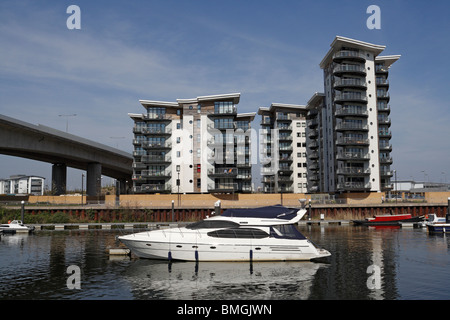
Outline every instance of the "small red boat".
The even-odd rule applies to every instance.
[[[412,214],[388,214],[384,215],[377,215],[372,218],[367,218],[363,220],[352,220],[357,225],[380,226],[395,226],[400,225],[401,222],[406,223],[410,223],[419,222],[424,220],[424,216],[412,217]]]

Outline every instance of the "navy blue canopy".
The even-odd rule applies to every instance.
[[[294,209],[285,207],[280,205],[273,206],[269,206],[257,208],[245,209],[228,209],[223,212],[222,216],[230,217],[253,218],[277,218],[282,219],[289,220],[295,217],[297,213],[298,209]]]

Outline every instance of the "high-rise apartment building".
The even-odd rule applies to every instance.
[[[252,192],[251,178],[250,125],[256,113],[237,114],[237,108],[240,98],[240,93],[219,95],[203,96],[192,99],[179,99],[175,102],[140,100],[141,105],[147,110],[145,114],[128,114],[134,121],[134,133],[133,192],[138,193],[156,193],[167,192],[180,193],[229,192]]]
[[[268,193],[281,192],[307,193],[307,155],[306,132],[306,118],[308,111],[304,105],[297,105],[272,103],[270,107],[263,107],[259,108],[258,113],[261,117],[260,143],[261,157],[261,172],[263,191]]]
[[[387,191],[393,188],[390,179],[392,175],[391,139],[388,71],[392,64],[398,60],[401,56],[379,56],[386,47],[337,36],[332,43],[330,49],[320,64],[324,74],[324,93],[314,95],[308,103],[308,131],[316,135],[308,135],[311,139],[308,143],[309,165],[309,186],[311,192],[316,191],[332,193],[341,192]]]

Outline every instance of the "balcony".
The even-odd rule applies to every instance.
[[[225,167],[221,168],[216,168],[208,169],[208,175],[212,177],[229,177],[231,178],[236,177],[238,172],[236,167]]]
[[[316,138],[318,135],[318,130],[312,130],[308,132],[308,137],[311,138]]]
[[[207,129],[211,131],[214,130],[223,130],[230,129],[234,130],[236,126],[237,125],[233,122],[221,122],[214,124],[215,123],[211,123],[207,125]]]
[[[309,154],[309,159],[318,159],[319,157],[319,153],[316,151],[312,152]]]
[[[393,158],[390,156],[381,156],[380,159],[380,163],[383,164],[392,164],[393,162]]]
[[[393,172],[394,171],[388,170],[381,170],[380,172],[380,176],[385,177],[392,177],[394,175]]]
[[[290,125],[279,125],[276,129],[280,130],[281,131],[292,131],[292,126]]]
[[[362,117],[367,118],[368,116],[368,112],[366,108],[359,108],[347,107],[343,107],[341,108],[336,110],[335,112],[335,116],[338,117],[345,117],[349,116],[354,117]]]
[[[292,141],[293,138],[292,135],[279,135],[278,138],[279,141]]]
[[[367,103],[367,96],[363,93],[356,92],[354,93],[346,93],[336,94],[334,98],[334,101],[335,103],[352,102]]]
[[[208,116],[211,117],[225,116],[236,115],[237,113],[237,107],[235,106],[228,106],[222,108],[216,109],[212,112],[208,113]]]
[[[141,176],[145,177],[147,179],[167,179],[171,177],[171,172],[166,170],[159,171],[143,170],[141,172]]]
[[[388,152],[392,151],[392,145],[388,143],[380,143],[379,146],[379,150],[384,151],[388,151]]]
[[[237,183],[215,183],[213,184],[208,184],[207,188],[209,192],[233,192],[237,190]]]
[[[389,114],[390,112],[390,106],[388,104],[384,103],[379,103],[378,102],[377,107],[378,112],[384,112]]]
[[[291,162],[293,161],[293,157],[291,156],[280,156],[278,160],[281,162]]]
[[[341,146],[368,146],[369,144],[369,139],[348,138],[346,138],[345,136],[344,138],[340,138],[336,140],[336,145]]]
[[[377,92],[377,99],[380,100],[388,100],[388,101],[390,100],[390,96],[388,92]]]
[[[337,160],[345,160],[343,161],[352,160],[369,160],[370,158],[370,157],[369,153],[363,152],[341,152],[336,156]]]
[[[147,156],[142,156],[141,161],[145,163],[171,163],[171,157],[170,155],[162,156],[164,155],[159,156],[151,155],[145,155]]]
[[[371,183],[359,182],[344,182],[342,183],[338,183],[337,185],[337,189],[343,191],[367,191],[371,189]]]
[[[161,143],[143,142],[142,145],[143,148],[148,149],[171,149],[172,145],[172,143],[170,142]]]
[[[307,145],[308,148],[312,149],[316,149],[320,146],[319,145],[317,141],[313,141]]]
[[[333,70],[333,72],[335,76],[341,76],[345,74],[352,74],[356,75],[365,76],[366,74],[366,70],[363,66],[359,65],[337,65]]]
[[[173,115],[171,114],[161,114],[149,113],[143,115],[143,119],[151,121],[170,121],[173,119]]]
[[[378,123],[380,124],[387,125],[391,125],[391,119],[389,117],[385,116],[383,117],[378,117]]]
[[[309,128],[313,128],[318,126],[318,121],[315,117],[315,119],[312,119],[307,121],[307,125]]]
[[[333,61],[336,62],[340,62],[343,60],[348,60],[361,62],[365,62],[366,60],[364,53],[358,51],[346,50],[341,50],[333,54]]]
[[[343,122],[336,124],[336,128],[335,126],[336,131],[368,131],[368,129],[369,129],[367,124],[358,123],[350,122]]]
[[[157,127],[159,128],[147,127],[146,128],[142,128],[141,133],[147,135],[171,135],[172,131],[172,129],[167,127],[165,128]]]
[[[359,176],[370,175],[371,170],[368,168],[366,169],[360,168],[344,167],[346,168],[341,168],[337,170],[337,174],[340,175]]]
[[[343,78],[339,79],[334,82],[334,88],[338,90],[340,89],[347,88],[352,88],[367,89],[367,84],[365,80],[363,79]]]
[[[379,137],[382,138],[389,138],[389,140],[392,136],[392,135],[390,130],[379,130]]]
[[[376,79],[376,83],[377,87],[389,87],[389,80],[387,79]]]
[[[375,73],[378,74],[388,74],[388,67],[386,67],[382,65],[376,65],[375,69]]]

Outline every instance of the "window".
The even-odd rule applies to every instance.
[[[181,137],[176,137],[176,142],[178,145],[181,141]]]
[[[201,179],[197,179],[197,188],[201,188]]]
[[[220,238],[250,238],[257,239],[269,237],[268,233],[262,230],[254,228],[232,228],[230,229],[225,229],[208,232],[208,236]]]
[[[176,154],[178,158],[181,157],[181,152],[179,151],[177,151]]]
[[[211,220],[201,220],[203,221],[195,222],[186,226],[186,228],[191,229],[195,229],[214,228],[227,228],[238,227],[239,225],[240,224],[231,221]]]
[[[181,129],[181,123],[177,123],[176,126],[177,129]]]
[[[201,120],[199,119],[197,119],[197,128],[201,128]]]

